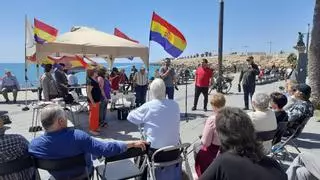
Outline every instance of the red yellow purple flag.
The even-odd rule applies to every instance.
[[[58,31],[57,29],[36,19],[34,19],[34,37],[36,42],[40,44],[42,44],[47,41],[48,42],[54,41],[56,39]]]
[[[154,12],[153,13],[150,34],[150,40],[154,41],[160,44],[168,53],[174,57],[178,57],[184,50],[186,48],[187,42],[185,38],[181,32],[178,29],[162,18]]]

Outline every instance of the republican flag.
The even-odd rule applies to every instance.
[[[154,12],[153,13],[150,34],[150,41],[154,41],[160,44],[171,56],[175,57],[179,57],[186,47],[187,43],[185,38],[181,32],[178,29],[162,18]]]
[[[57,36],[58,30],[53,27],[42,22],[36,19],[34,19],[34,37],[36,42],[40,44],[43,44],[45,42],[50,42],[55,40]]]
[[[116,27],[114,30],[114,35],[122,38],[136,43],[140,43],[137,41],[132,39],[118,29]]]

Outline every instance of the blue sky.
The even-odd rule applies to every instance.
[[[0,22],[1,26],[0,31],[0,62],[24,62],[24,17],[26,13],[30,21],[35,17],[59,29],[59,34],[69,31],[73,25],[89,26],[109,33],[113,33],[113,28],[117,27],[134,39],[139,40],[143,45],[148,45],[149,30],[152,11],[156,11],[161,16],[179,29],[186,37],[188,44],[186,49],[182,56],[200,52],[217,50],[218,36],[219,0],[214,0],[97,0],[88,1],[84,0],[31,0],[25,1],[17,0],[1,1]],[[279,52],[280,50],[289,51],[294,51],[292,47],[297,42],[297,31],[307,32],[307,23],[312,24],[313,11],[315,0],[225,0],[224,52],[237,51],[245,51],[244,46],[249,46],[247,51],[269,51],[268,41],[273,41],[272,51]],[[157,43],[151,42],[150,60],[153,61],[169,56]]]

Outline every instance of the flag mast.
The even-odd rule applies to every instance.
[[[27,49],[26,51],[27,41],[26,43],[27,39],[27,15],[25,15],[25,27],[24,25],[25,33],[24,49],[25,65],[25,70],[24,68],[25,74],[25,89],[26,87],[25,92],[25,107],[22,108],[23,111],[28,111],[29,109],[28,105],[27,104],[27,92],[28,84],[27,69],[27,51],[26,53]]]

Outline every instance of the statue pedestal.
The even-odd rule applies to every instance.
[[[308,59],[307,58],[307,54],[305,52],[306,48],[303,44],[303,46],[294,46],[294,50],[295,49],[297,50],[299,54],[298,57],[298,61],[296,69],[297,75],[297,79],[298,83],[304,83],[306,82],[307,70],[307,63]]]

